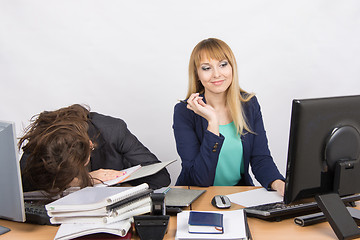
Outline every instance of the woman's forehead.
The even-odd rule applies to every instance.
[[[210,60],[216,60],[221,61],[227,59],[227,58],[223,52],[213,51],[209,51],[203,50],[199,55],[198,63],[206,62],[210,62]]]
[[[210,59],[208,58],[215,59],[220,59],[225,57],[225,53],[222,49],[216,48],[212,47],[214,48],[209,48],[203,49],[200,51],[200,55],[201,59],[203,57]]]

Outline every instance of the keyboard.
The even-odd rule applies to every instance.
[[[259,218],[264,220],[273,221],[280,221],[284,219],[319,212],[321,211],[317,205],[318,204],[314,201],[310,202],[295,204],[284,204],[283,202],[279,202],[271,203],[260,205],[244,208],[245,212],[246,212],[247,216],[252,217]],[[341,198],[346,205],[350,205],[355,203],[353,202],[360,200],[360,194],[356,194],[358,195],[354,195],[346,196]]]
[[[26,201],[24,202],[25,208],[26,223],[30,223],[42,225],[52,225],[50,222],[50,218],[47,214],[47,212],[44,204],[40,204],[35,202],[30,202]]]

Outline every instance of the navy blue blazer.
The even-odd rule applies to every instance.
[[[212,186],[214,181],[217,163],[219,155],[224,139],[223,135],[218,136],[207,130],[208,124],[207,120],[186,108],[187,104],[180,102],[174,107],[173,127],[177,150],[182,162],[182,169],[175,185],[192,186]],[[245,170],[239,185],[254,185],[249,173],[249,165],[251,165],[252,171],[255,177],[261,184],[264,188],[269,188],[271,183],[277,179],[285,180],[280,173],[271,156],[265,131],[260,106],[255,96],[248,102],[243,104],[244,111],[250,128],[255,134],[247,132],[241,136],[243,147],[244,164]]]

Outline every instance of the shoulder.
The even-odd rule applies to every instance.
[[[174,117],[180,115],[184,117],[196,118],[196,117],[200,115],[198,115],[191,110],[187,108],[187,103],[185,102],[180,102],[176,104],[174,108]],[[204,98],[204,102],[206,103],[206,99],[205,99],[203,94],[200,94],[200,96]],[[185,100],[187,100],[186,98]]]
[[[183,112],[189,109],[187,109],[187,104],[183,102],[180,102],[176,104],[174,108],[174,111],[177,112]]]
[[[244,113],[247,121],[250,126],[250,128],[253,123],[254,125],[253,121],[256,121],[262,117],[262,115],[260,105],[256,96],[253,96],[249,101],[245,102],[242,104]]]
[[[110,132],[115,130],[113,129],[122,129],[127,128],[127,126],[124,120],[110,116],[105,115],[95,112],[91,112],[89,118],[89,119],[95,127],[96,127],[102,132],[110,131]]]
[[[187,103],[179,102],[181,103],[177,103],[174,108],[174,116],[175,118],[180,117],[190,117],[194,115],[194,112],[188,109],[187,107]]]
[[[244,107],[244,109],[249,111],[254,110],[258,110],[260,109],[260,105],[256,96],[252,96],[250,100],[246,102],[243,102],[242,104]]]
[[[189,126],[196,127],[202,124],[202,122],[203,118],[199,115],[198,115],[191,110],[187,108],[187,104],[182,102],[176,104],[174,108],[173,121],[173,128],[175,129],[179,129],[184,126],[189,127]]]

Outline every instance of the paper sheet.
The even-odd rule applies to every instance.
[[[264,188],[258,188],[260,189],[256,189],[227,195],[229,198],[231,202],[238,204],[245,207],[249,207],[263,204],[275,202],[279,202],[283,201],[283,197],[279,195],[276,191],[268,191]]]

